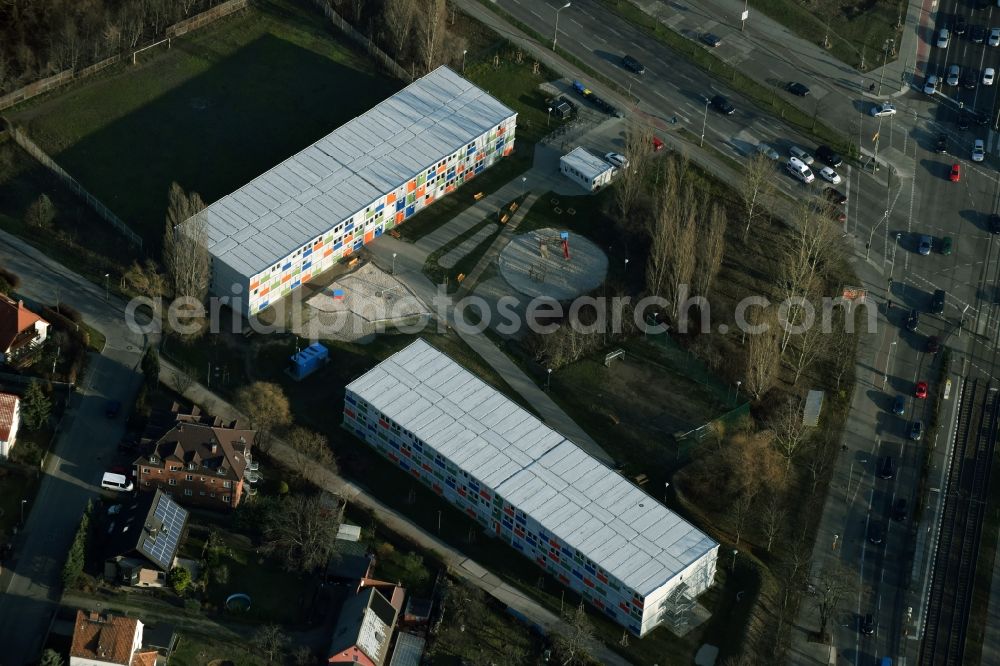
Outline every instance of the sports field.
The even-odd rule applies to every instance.
[[[349,48],[345,39],[328,27],[324,18],[303,0],[264,0],[251,9],[175,41],[168,51],[165,45],[140,54],[140,63],[81,83],[13,111],[10,118],[26,126],[30,135],[81,183],[144,236],[155,255],[163,232],[167,190],[171,180],[200,193],[207,203],[220,198],[398,90],[402,83],[374,71],[372,64]]]

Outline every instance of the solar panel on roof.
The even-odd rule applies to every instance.
[[[186,510],[182,508],[165,495],[160,495],[153,513],[153,518],[146,527],[150,532],[140,545],[140,550],[163,569],[168,570],[172,564],[188,514]]]

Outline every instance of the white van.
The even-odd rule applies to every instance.
[[[129,492],[133,490],[133,484],[125,475],[110,472],[106,472],[103,476],[101,484],[102,489],[118,492]]]
[[[813,173],[806,164],[796,157],[791,157],[786,165],[786,170],[792,175],[804,183],[808,184],[813,182],[815,178]]]

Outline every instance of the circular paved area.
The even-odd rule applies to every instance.
[[[561,230],[553,228],[544,228],[519,235],[509,242],[500,253],[499,266],[501,274],[508,284],[519,292],[530,297],[544,296],[561,301],[567,301],[589,292],[603,283],[607,275],[608,259],[604,252],[595,244],[582,236],[569,233],[569,259],[565,259],[560,238]]]

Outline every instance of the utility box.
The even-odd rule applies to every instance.
[[[301,380],[310,375],[325,365],[329,360],[329,351],[325,346],[319,343],[314,343],[306,348],[298,352],[290,357],[290,363],[287,371],[290,376],[297,381]]]

